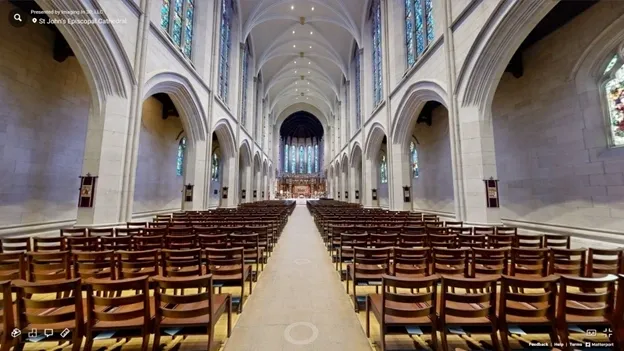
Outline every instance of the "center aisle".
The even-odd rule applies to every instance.
[[[305,206],[299,204],[292,214],[267,265],[244,308],[229,339],[224,347],[224,351],[284,351],[297,350],[342,351],[346,350],[361,351],[371,350],[370,344],[353,309],[352,305],[341,283],[314,223],[313,218]]]

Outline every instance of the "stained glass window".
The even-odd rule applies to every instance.
[[[419,177],[418,158],[416,147],[415,148],[415,143],[412,141],[410,144],[410,158],[412,169],[412,175],[414,179],[418,178]]]
[[[182,176],[184,172],[185,155],[186,147],[186,137],[182,137],[178,145],[177,156],[176,168],[176,172],[177,176]]]
[[[293,145],[292,144],[290,148],[291,158],[291,173],[296,173],[296,147]]]
[[[194,0],[162,0],[161,5],[161,28],[168,33],[173,43],[180,48],[185,56],[190,57],[192,49],[193,29],[194,7]]]
[[[231,47],[231,38],[233,5],[231,0],[222,0],[222,9],[220,37],[220,50],[219,73],[219,84],[218,95],[227,103],[229,88],[230,55]]]
[[[406,47],[407,65],[410,66],[414,64],[417,58],[421,56],[430,43],[434,41],[434,30],[433,7],[432,0],[405,0],[405,37]]]
[[[288,157],[289,145],[285,144],[284,149],[284,172],[288,173],[289,158]]]
[[[304,148],[305,147],[301,146],[299,148],[299,174],[304,173],[304,167],[305,161]]]
[[[213,153],[212,160],[212,170],[211,177],[212,181],[218,181],[219,179],[219,157],[217,153]]]
[[[361,65],[361,58],[360,51],[358,48],[355,55],[355,99],[356,121],[356,130],[360,128],[361,124]]]
[[[319,154],[318,145],[315,145],[314,148],[314,153],[315,161],[314,159],[315,165],[315,173],[318,173],[319,171]]]
[[[372,15],[372,35],[373,43],[372,47],[373,65],[373,96],[374,106],[376,106],[382,101],[382,90],[383,86],[382,75],[382,52],[381,48],[382,44],[381,39],[381,8],[379,0],[373,0]]]
[[[242,71],[242,101],[241,124],[246,127],[247,107],[247,101],[248,79],[248,70],[250,51],[249,45],[250,44],[246,43],[243,54]]]
[[[308,146],[307,149],[307,173],[313,173],[313,164],[314,166],[313,159],[313,151],[312,146]]]
[[[380,164],[380,178],[381,184],[384,184],[388,182],[387,169],[387,164],[386,155],[384,154],[382,154]]]
[[[605,85],[605,90],[609,117],[612,146],[624,146],[624,65],[622,65],[614,72],[610,72],[618,62],[617,56],[614,63],[610,62],[609,64],[611,67],[606,72],[608,76],[608,80]]]

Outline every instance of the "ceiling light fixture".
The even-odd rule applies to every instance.
[[[313,35],[313,31],[310,31],[310,35]]]
[[[312,49],[312,46],[310,44],[309,48]]]
[[[294,73],[297,73],[297,70],[295,70]]]
[[[294,5],[291,5],[291,10],[294,10]]]
[[[308,74],[310,74],[310,71],[308,71]]]
[[[308,63],[309,64],[311,64],[310,60]]]
[[[298,89],[294,89],[297,91],[298,91]]]
[[[311,10],[314,11],[316,9],[313,7],[311,7]]]
[[[295,82],[296,86],[298,82]]]
[[[294,63],[295,64],[298,62],[295,60]]]
[[[292,34],[295,34],[295,30],[294,31],[293,29]]]
[[[293,48],[296,48],[296,45],[294,43]]]

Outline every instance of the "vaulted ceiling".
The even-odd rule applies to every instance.
[[[361,24],[364,17],[367,0],[239,0],[243,34],[251,38],[257,70],[255,73],[261,72],[266,89],[266,96],[271,100],[271,107],[276,116],[291,105],[300,105],[301,110],[306,110],[306,106],[314,106],[329,117],[333,112],[334,100],[342,100],[338,94],[343,77],[348,76],[347,71],[351,60],[355,42],[360,42]]]

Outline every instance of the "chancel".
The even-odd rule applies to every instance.
[[[0,351],[157,350],[261,351],[476,350],[624,350],[624,1],[564,0],[0,0]]]

